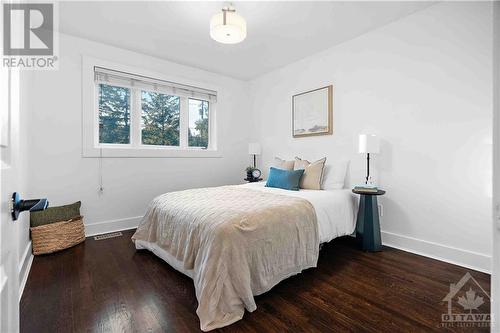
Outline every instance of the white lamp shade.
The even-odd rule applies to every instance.
[[[360,134],[359,137],[359,153],[372,153],[374,154],[379,153],[380,149],[379,142],[379,140],[377,136],[372,134]]]
[[[260,155],[261,153],[261,147],[259,143],[249,143],[248,150],[250,155]]]
[[[226,44],[234,44],[238,43],[242,41],[246,38],[247,33],[246,26],[246,22],[244,18],[234,12],[227,11],[226,14],[226,22],[224,22],[224,13],[219,13],[215,15],[211,18],[210,25],[210,34],[211,38],[218,42]]]

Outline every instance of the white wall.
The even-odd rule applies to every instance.
[[[261,142],[263,149],[261,165],[264,172],[275,155],[292,159],[296,154],[310,160],[326,156],[330,159],[347,158],[351,160],[349,184],[362,182],[365,170],[364,156],[355,153],[358,133],[376,133],[382,138],[381,154],[372,158],[374,175],[388,193],[380,199],[385,208],[382,220],[383,240],[387,244],[479,269],[489,271],[492,248],[490,223],[491,197],[492,22],[490,3],[441,3],[325,51],[265,75],[248,83],[82,39],[60,35],[60,70],[48,72],[33,72],[26,89],[29,133],[28,144],[28,197],[48,196],[53,206],[82,199],[88,232],[94,233],[135,226],[151,198],[163,192],[194,187],[239,183],[244,174],[242,169],[248,164],[247,143],[254,140]],[[98,195],[98,159],[82,157],[81,54],[161,73],[220,86],[218,111],[220,137],[224,150],[222,158],[109,158],[104,160],[104,195]],[[330,136],[291,139],[291,96],[296,93],[334,83],[334,134]],[[27,242],[27,225],[21,233]]]
[[[82,211],[89,234],[109,231],[115,229],[135,226],[152,198],[164,192],[195,187],[241,183],[247,161],[248,126],[245,126],[247,116],[247,83],[216,74],[108,46],[99,43],[60,34],[60,55],[59,71],[33,72],[28,91],[30,102],[28,113],[31,117],[29,123],[29,195],[37,197],[48,197],[52,206],[82,200]],[[103,160],[104,180],[104,194],[99,196],[98,158],[82,158],[82,54],[156,72],[165,76],[174,76],[197,82],[203,87],[203,83],[219,86],[217,110],[219,142],[222,146],[222,158],[107,158]]]
[[[376,178],[388,193],[379,200],[384,206],[382,225],[384,243],[483,270],[489,271],[492,250],[490,213],[491,209],[492,61],[492,32],[491,3],[459,3],[437,4],[386,26],[265,75],[251,82],[254,119],[253,139],[261,142],[263,149],[263,165],[266,170],[274,157],[292,158],[296,155],[315,160],[326,155],[329,159],[347,158],[351,160],[350,183],[362,183],[365,170],[365,156],[357,154],[357,136],[361,133],[376,133],[382,138],[381,154],[372,159]],[[323,86],[334,84],[334,135],[294,139],[291,135],[291,95]]]

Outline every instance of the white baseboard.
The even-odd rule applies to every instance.
[[[124,230],[136,228],[143,216],[138,216],[136,217],[132,217],[128,218],[105,221],[97,223],[85,224],[85,231],[86,237]]]
[[[491,256],[475,252],[457,248],[390,232],[386,231],[382,231],[382,241],[384,245],[427,257],[457,265],[483,272],[490,274],[492,260]],[[85,224],[86,237],[107,233],[136,228],[143,216],[137,216],[128,218],[105,221],[98,223]]]
[[[19,299],[20,301],[27,281],[34,257],[32,253],[32,245],[31,240],[27,245],[24,252],[21,260],[18,267],[19,279]]]
[[[387,246],[392,247],[409,252],[442,261],[461,266],[486,273],[491,274],[492,257],[485,254],[475,252],[457,248],[436,243],[385,231],[381,231],[382,237],[382,243]]]

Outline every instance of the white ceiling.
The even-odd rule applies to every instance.
[[[207,70],[246,80],[250,79],[350,39],[432,5],[430,2],[309,2],[233,2],[238,13],[247,19],[247,39],[240,44],[230,45],[219,44],[209,37],[209,20],[225,3],[219,2],[61,2],[59,8],[60,28],[61,32],[77,36]]]

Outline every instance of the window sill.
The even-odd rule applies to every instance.
[[[221,158],[222,154],[220,150],[206,149],[199,149],[195,148],[191,149],[184,149],[160,147],[102,147],[102,157],[105,158]],[[97,158],[101,157],[101,148],[91,147],[93,148],[84,148],[82,155],[85,158]]]

